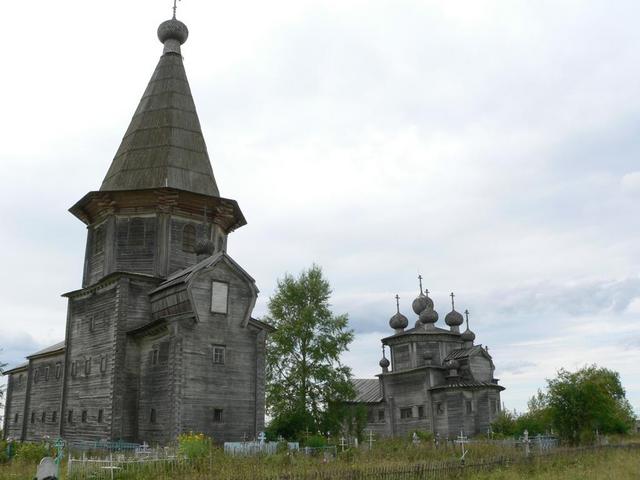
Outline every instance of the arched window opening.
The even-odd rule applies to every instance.
[[[98,254],[104,252],[105,232],[104,228],[105,227],[101,226],[94,229],[93,250],[93,254]]]
[[[196,239],[196,230],[193,225],[189,224],[184,226],[182,233],[182,251],[184,252],[193,253],[195,245]]]

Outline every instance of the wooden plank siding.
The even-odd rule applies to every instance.
[[[21,439],[22,435],[25,417],[25,403],[27,390],[28,376],[28,371],[26,367],[24,370],[18,371],[9,375],[8,383],[6,393],[5,420],[5,430],[4,432],[5,438]]]
[[[32,377],[30,393],[26,407],[25,440],[29,441],[38,440],[45,437],[55,438],[58,434],[60,414],[60,400],[62,389],[63,375],[64,353],[31,359],[30,363],[31,379]]]

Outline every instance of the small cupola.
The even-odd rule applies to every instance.
[[[450,328],[451,332],[459,333],[459,326],[463,324],[464,322],[463,316],[455,310],[455,305],[454,300],[455,296],[453,292],[451,294],[452,311],[448,313],[445,317],[445,322]]]
[[[390,318],[389,323],[390,327],[396,331],[396,333],[400,333],[404,331],[408,324],[408,320],[407,317],[400,313],[399,308],[399,295],[396,295],[397,312]]]

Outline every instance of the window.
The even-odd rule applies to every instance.
[[[158,348],[154,348],[151,353],[151,361],[152,365],[157,365],[159,361],[159,350]]]
[[[67,422],[70,424],[73,423],[73,410],[68,410]]]
[[[211,305],[211,312],[215,313],[219,313],[226,314],[228,305],[228,284],[223,282],[214,281],[212,282]]]
[[[41,423],[45,423],[46,421],[46,413],[44,410],[41,415]]]
[[[472,405],[472,401],[471,400],[467,400],[466,403],[466,412],[467,414],[471,414],[473,411]]]
[[[182,252],[193,253],[196,239],[196,230],[194,226],[190,224],[185,225],[182,231]]]
[[[94,229],[93,250],[93,254],[97,254],[102,253],[104,249],[105,231],[103,225]]]
[[[213,363],[216,364],[224,364],[225,362],[225,347],[223,346],[213,346]]]
[[[100,409],[98,411],[98,423],[102,423],[103,421],[103,411],[104,410]]]
[[[221,409],[216,408],[213,412],[213,419],[214,423],[221,423],[223,420],[223,410]]]
[[[22,385],[23,381],[23,374],[20,374],[18,378],[18,384],[21,385]]]
[[[444,407],[441,401],[436,404],[436,411],[438,415],[444,415]]]
[[[375,421],[374,418],[374,411],[371,409],[370,408],[367,412],[367,421],[368,423],[372,423]]]
[[[145,244],[145,224],[143,218],[134,218],[130,220],[128,232],[128,245],[131,247],[143,247]]]
[[[88,322],[89,332],[93,332],[95,329],[95,318],[96,317],[92,316],[88,318]]]
[[[156,411],[153,407],[150,412],[150,423],[155,424],[156,422]]]
[[[18,423],[19,418],[19,414],[17,412],[14,416],[14,423]]]
[[[491,412],[495,414],[496,412],[497,414],[497,403],[495,399],[491,400]]]
[[[420,418],[424,418],[425,416],[424,410],[424,406],[420,405],[422,406],[418,406],[418,417]]]
[[[91,357],[90,357],[85,360],[85,375],[87,375],[88,376],[91,372]]]
[[[87,421],[87,410],[83,410],[81,414],[81,421],[82,423],[86,423]]]
[[[400,417],[401,419],[405,419],[412,418],[412,408],[410,407],[406,407],[408,408],[401,408],[400,411]]]
[[[49,380],[49,375],[50,367],[48,366],[46,366],[44,372],[44,380],[47,381]]]
[[[36,369],[34,373],[34,383],[37,383],[39,380],[39,373],[40,375],[39,369]]]
[[[52,414],[51,422],[54,423],[58,422],[57,421],[57,411],[53,411]]]
[[[71,364],[71,376],[74,377],[77,375],[77,363],[78,362],[74,361]]]
[[[378,409],[378,421],[380,422],[384,422],[385,420],[385,413],[384,409],[380,409],[379,411]]]
[[[55,367],[55,378],[58,379],[61,377],[61,364],[62,363],[58,362]]]
[[[100,369],[101,373],[105,373],[107,369],[107,357],[106,355],[102,355],[100,361]]]
[[[31,414],[31,418],[30,420],[33,425],[35,422],[35,411],[32,411]]]

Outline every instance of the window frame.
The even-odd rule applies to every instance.
[[[182,242],[181,248],[182,252],[187,253],[195,253],[195,246],[197,238],[197,230],[194,224],[188,223],[183,226],[181,234],[181,238]],[[189,233],[187,234],[187,229]]]
[[[213,423],[220,424],[220,423],[224,423],[224,409],[220,408],[214,408],[213,411]]]
[[[210,306],[210,311],[217,314],[228,315],[229,311],[229,299],[230,283],[218,280],[212,280],[211,283]],[[224,287],[225,291],[224,304],[224,311],[218,308],[214,309],[214,302],[217,306],[217,304],[214,300],[216,292],[216,285],[220,287]],[[220,291],[217,292],[220,293]]]
[[[83,410],[81,413],[81,423],[88,423],[88,412],[87,410]]]
[[[400,419],[404,420],[413,418],[413,408],[411,407],[401,407],[400,410]]]
[[[212,345],[212,363],[215,365],[225,365],[226,363],[226,346],[217,344],[217,345],[213,344],[215,345]],[[217,356],[216,354],[221,352],[221,361],[216,360]]]

